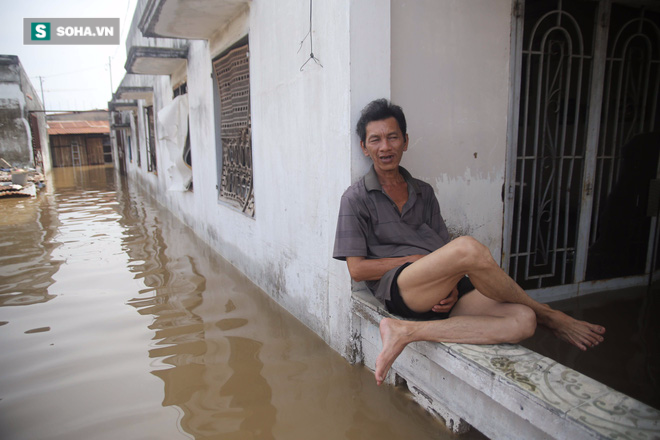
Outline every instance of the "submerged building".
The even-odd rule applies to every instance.
[[[259,286],[349,360],[373,365],[379,307],[360,297],[360,285],[352,285],[345,264],[331,259],[340,195],[371,165],[361,152],[354,128],[361,109],[372,99],[386,97],[405,108],[411,145],[402,165],[434,187],[451,234],[471,235],[487,245],[505,270],[535,298],[545,301],[574,298],[605,290],[645,285],[656,268],[657,212],[646,215],[655,202],[649,189],[658,176],[660,61],[660,8],[652,1],[475,0],[470,2],[381,0],[349,1],[139,0],[127,42],[127,73],[109,105],[115,166],[154,197]],[[524,425],[520,435],[606,437],[620,427],[596,428],[573,410],[598,407],[592,396],[565,404],[540,392],[538,383],[522,381],[509,362],[514,352],[471,355],[459,348],[438,349],[422,343],[393,368],[427,406],[457,426],[466,421],[492,437],[510,419]],[[475,403],[452,408],[441,385],[445,379]],[[659,413],[642,405],[649,413],[644,433],[660,430]],[[605,408],[620,396],[597,387],[608,400]],[[490,422],[479,417],[478,411],[495,414]]]
[[[113,163],[109,123],[109,113],[105,110],[92,110],[94,111],[60,113],[48,115],[48,130],[53,167],[61,167],[109,164]]]
[[[44,107],[18,57],[13,55],[0,55],[0,156],[8,163],[17,168],[35,168],[40,172],[47,173],[51,166],[48,144],[47,128]],[[8,165],[3,162],[0,167],[4,168]]]

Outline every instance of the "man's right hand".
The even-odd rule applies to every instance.
[[[446,298],[442,300],[436,305],[432,307],[432,311],[438,313],[448,313],[456,303],[458,299],[458,290],[455,286],[450,293]]]

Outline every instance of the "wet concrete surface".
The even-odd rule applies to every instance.
[[[166,211],[115,176],[115,169],[104,167],[56,169],[47,189],[36,198],[0,200],[0,435],[1,439],[179,439],[407,439],[454,438],[447,429],[413,402],[405,389],[376,385],[372,373],[361,366],[351,366],[318,337],[267,296]],[[483,438],[475,431],[463,438]]]

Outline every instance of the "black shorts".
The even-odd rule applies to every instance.
[[[402,270],[412,263],[406,263],[398,268],[394,276],[390,290],[391,299],[385,303],[388,311],[403,318],[417,320],[438,320],[448,318],[451,311],[447,312],[439,313],[431,311],[421,313],[413,311],[406,305],[401,296],[397,282],[397,280]],[[458,299],[475,289],[468,277],[464,276],[457,284],[458,294]]]

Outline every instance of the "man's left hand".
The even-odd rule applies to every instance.
[[[438,303],[437,305],[433,306],[432,311],[438,313],[448,313],[452,308],[458,299],[458,292],[457,287],[454,287],[449,295]]]

